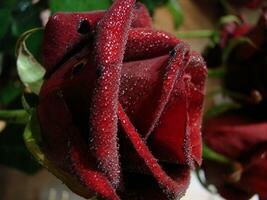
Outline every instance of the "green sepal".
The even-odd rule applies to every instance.
[[[16,48],[17,62],[17,68],[18,74],[20,78],[24,85],[30,89],[33,92],[38,95],[40,91],[40,89],[43,83],[43,78],[45,74],[45,70],[43,66],[39,63],[29,51],[26,46],[25,42],[28,37],[32,34],[38,31],[42,30],[42,28],[36,28],[28,31],[21,35],[17,42]]]

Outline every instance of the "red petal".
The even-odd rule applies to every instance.
[[[121,84],[120,89],[120,101],[131,120],[134,124],[137,129],[143,134],[147,131],[149,127],[152,122],[152,117],[153,113],[157,106],[160,96],[160,92],[162,85],[163,80],[162,79],[166,70],[169,55],[163,56],[151,59],[124,63],[122,70]]]
[[[119,106],[118,115],[122,126],[124,129],[127,136],[130,140],[139,156],[142,158],[146,165],[149,169],[151,173],[157,181],[160,186],[166,195],[170,199],[175,199],[182,196],[184,193],[188,185],[187,181],[183,180],[180,181],[182,182],[176,182],[176,180],[171,179],[165,172],[157,162],[155,158],[151,153],[141,137],[140,136],[136,131],[134,127],[129,120],[120,104]]]
[[[204,62],[200,55],[193,51],[190,55],[190,60],[188,66],[186,67],[184,75],[177,80],[169,101],[159,121],[160,121],[159,125],[155,128],[155,132],[151,136],[151,144],[153,144],[153,151],[159,158],[166,159],[169,161],[174,162],[186,163],[193,167],[194,167],[194,160],[199,166],[201,162],[201,131],[200,133],[203,106],[205,81],[207,74],[207,70]]]
[[[159,121],[160,122],[149,140],[153,152],[158,158],[166,161],[184,163],[195,160],[199,165],[201,162],[201,146],[200,127],[202,114],[204,86],[207,73],[206,68],[198,53],[193,52],[190,56],[190,61],[183,76],[175,83],[174,90],[171,94],[170,100],[167,105]],[[122,72],[122,78],[120,94],[120,101],[132,122],[142,135],[144,135],[153,121],[153,115],[157,107],[161,94],[164,76],[167,66],[167,56],[164,56],[151,59],[125,63]],[[185,92],[184,78],[191,77],[188,86],[189,91]],[[191,154],[189,149],[192,149],[192,156]],[[186,153],[185,149],[189,150]]]
[[[192,150],[192,159],[195,160],[198,165],[200,165],[202,160],[202,147],[201,130],[203,109],[204,101],[206,77],[207,77],[207,69],[204,61],[202,57],[196,52],[192,52],[190,57],[190,61],[187,69],[186,70],[186,74],[188,74],[191,78],[189,85],[188,97],[189,101],[189,106],[188,110],[189,114],[189,119],[190,139],[190,143]]]
[[[63,59],[77,52],[87,44],[87,40],[93,40],[93,33],[95,33],[95,29],[98,22],[106,13],[103,11],[94,11],[96,12],[78,13],[57,13],[50,17],[48,22],[45,28],[43,44],[43,60],[44,66],[49,73],[50,74],[58,67],[62,64],[62,59]],[[132,27],[151,27],[151,19],[144,5],[139,2],[134,10],[134,14],[133,18]],[[79,27],[84,20],[87,20],[89,26],[84,28],[89,28],[88,33],[86,32],[82,34],[78,32]]]
[[[158,158],[165,161],[183,164],[188,164],[193,167],[192,158],[191,160],[192,150],[190,144],[190,136],[188,108],[188,99],[186,93],[188,90],[186,84],[181,84],[181,83],[174,88],[172,95],[173,95],[168,102],[168,104],[163,112],[160,117],[160,121],[159,125],[155,129],[150,139],[153,151]]]
[[[262,5],[263,0],[249,0],[247,4],[246,2],[246,6],[249,8],[255,8],[259,6],[261,3]]]
[[[92,150],[95,150],[95,155],[98,160],[99,168],[103,171],[114,186],[118,186],[120,179],[120,171],[117,138],[117,120],[118,98],[121,70],[124,51],[126,44],[128,31],[131,23],[131,17],[135,0],[117,0],[107,12],[97,26],[96,51],[97,68],[100,72],[92,98],[90,117],[89,118],[90,128],[92,135],[90,139],[94,146]]]
[[[232,114],[232,115],[228,114],[208,120],[204,127],[203,134],[204,132],[204,138],[208,146],[220,153],[224,155],[233,159],[237,159],[242,153],[256,144],[267,140],[267,136],[266,132],[267,128],[267,122],[257,122],[248,118],[243,115],[236,115]]]
[[[134,28],[129,31],[128,39],[127,42],[127,46],[124,59],[127,61],[134,60],[151,58],[168,54],[180,41],[179,39],[168,33],[161,31],[157,31],[152,29],[142,28]]]
[[[259,194],[261,200],[262,199],[267,199],[267,173],[266,175],[267,167],[267,141],[266,139],[265,143],[262,143],[255,146],[242,157],[246,158],[242,161],[244,166],[244,171],[238,184],[239,187],[243,188],[248,191],[258,194]]]
[[[176,80],[179,80],[184,74],[186,66],[187,68],[189,58],[188,55],[189,51],[189,47],[185,44],[181,42],[181,43],[176,46],[173,52],[174,53],[171,58],[167,67],[167,71],[166,72],[165,77],[161,91],[161,97],[160,97],[158,105],[154,113],[152,123],[145,136],[146,140],[148,138],[158,122],[163,111],[169,100],[170,96],[175,84]]]
[[[166,200],[166,195],[155,180],[153,176],[145,174],[124,171],[124,190],[121,192],[119,194],[122,200],[134,200],[138,199],[153,200]],[[190,176],[190,170],[188,167],[177,165],[173,165],[175,166],[164,166],[164,169],[168,174],[170,176],[177,182],[177,185],[180,185],[187,186],[189,182]]]
[[[89,39],[90,37],[92,41],[92,35],[95,30],[96,24],[104,14],[101,10],[100,12],[78,13],[58,13],[50,17],[50,18],[45,28],[43,44],[43,60],[44,66],[49,73],[57,68],[57,64],[58,66],[64,57],[68,57],[68,53],[69,54],[76,49],[80,50],[80,46],[83,45],[84,41]],[[81,34],[77,31],[79,26],[83,20],[87,20],[89,27],[89,34]]]
[[[241,157],[243,159],[239,159],[242,163],[242,172],[240,180],[234,181],[229,182],[229,177],[233,171],[229,165],[223,165],[214,161],[205,161],[203,166],[208,183],[215,185],[221,195],[225,198],[231,200],[239,199],[244,200],[250,199],[253,195],[258,194],[260,197],[260,199],[266,199],[267,195],[266,191],[267,191],[266,175],[267,165],[267,143],[260,143],[248,149]]]
[[[87,149],[85,147],[85,143],[82,139],[77,128],[74,125],[67,106],[63,98],[63,92],[59,89],[54,89],[48,94],[40,99],[40,103],[38,107],[38,115],[42,130],[42,134],[46,152],[48,153],[48,157],[52,160],[57,167],[63,169],[67,173],[75,177],[80,185],[75,185],[73,190],[77,191],[76,187],[79,188],[83,188],[88,195],[94,192],[99,193],[102,197],[115,200],[119,199],[111,185],[104,175],[97,171],[95,159],[87,153]]]
[[[133,20],[131,26],[135,28],[138,27],[144,27],[151,28],[152,26],[152,18],[151,18],[147,9],[143,3],[137,2],[135,6],[135,10]]]

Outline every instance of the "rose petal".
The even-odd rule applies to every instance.
[[[228,114],[208,120],[205,124],[203,132],[204,134],[204,138],[208,146],[220,153],[228,157],[233,159],[237,159],[246,150],[250,148],[254,145],[258,143],[263,142],[267,140],[266,130],[267,130],[267,122],[257,122],[248,118],[241,114],[234,114],[232,115]]]
[[[193,160],[199,165],[201,162],[201,135],[200,131],[203,105],[205,79],[207,75],[206,67],[199,54],[192,52],[190,55],[190,59],[188,67],[187,67],[184,75],[178,79],[175,85],[169,101],[160,119],[160,123],[151,136],[151,141],[153,152],[162,159],[173,162],[186,163],[193,167],[194,165]]]
[[[165,172],[157,162],[155,158],[151,153],[141,137],[140,136],[136,131],[134,127],[129,120],[129,119],[123,110],[122,106],[120,104],[119,106],[118,115],[122,126],[124,129],[127,136],[130,140],[139,156],[141,157],[160,186],[169,199],[175,199],[180,197],[184,194],[186,187],[187,189],[187,184],[184,183],[184,181],[181,181],[182,184],[180,184],[167,175]]]
[[[135,0],[117,0],[107,12],[98,24],[97,28],[96,49],[96,53],[97,67],[100,72],[92,98],[91,108],[89,120],[90,128],[92,135],[89,139],[94,145],[92,149],[95,153],[95,155],[98,160],[99,168],[103,171],[114,186],[118,186],[120,179],[120,171],[117,138],[117,119],[118,99],[121,70],[124,52],[126,44],[128,31],[130,27],[132,14]]]
[[[164,55],[168,54],[180,41],[179,39],[168,33],[151,29],[143,28],[134,28],[129,31],[128,39],[127,42],[127,46],[124,60],[128,61],[146,59]]]
[[[78,13],[65,13],[61,12],[57,13],[50,17],[48,22],[45,28],[42,53],[44,66],[48,72],[49,75],[67,59],[77,52],[87,44],[87,40],[93,40],[93,33],[95,33],[95,29],[98,22],[106,13],[103,11],[94,11],[96,12]],[[134,10],[133,21],[131,26],[135,28],[138,27],[151,27],[151,19],[149,15],[147,10],[143,4],[138,3]]]
[[[78,130],[74,125],[72,120],[61,90],[59,89],[54,89],[44,97],[40,99],[40,103],[38,107],[38,115],[42,130],[42,134],[46,152],[51,161],[53,161],[55,165],[78,179],[84,186],[86,190],[90,190],[86,193],[93,195],[95,191],[105,198],[116,200],[119,199],[109,182],[104,175],[97,171],[96,162],[93,157],[86,153],[85,143],[80,136]],[[57,108],[55,109],[49,105],[51,104]],[[54,123],[50,123],[52,119]]]
[[[166,68],[168,63],[169,55],[158,57],[151,59],[137,61],[124,63],[122,70],[121,84],[120,91],[120,101],[124,108],[126,112],[135,126],[140,132],[143,136],[148,129],[152,121],[152,116],[157,106],[163,81],[162,79],[166,70]]]
[[[170,96],[175,84],[176,80],[178,80],[183,76],[186,66],[187,68],[189,57],[189,48],[186,44],[181,42],[175,48],[172,55],[168,65],[163,84],[161,91],[161,97],[160,97],[158,105],[154,113],[152,123],[150,127],[145,135],[145,139],[147,139],[150,135],[154,129],[159,120],[162,113],[169,100]]]
[[[171,95],[170,102],[161,117],[160,122],[154,133],[149,140],[152,150],[156,157],[163,160],[178,163],[185,163],[190,160],[195,160],[199,165],[201,162],[201,149],[200,128],[202,113],[203,98],[205,79],[207,75],[207,71],[204,63],[199,54],[192,52],[190,61],[185,73],[175,85],[174,90]],[[132,122],[142,135],[146,133],[153,119],[153,115],[157,107],[161,94],[161,90],[165,73],[166,73],[168,56],[162,56],[156,58],[126,63],[123,65],[120,95],[120,101]],[[191,77],[188,87],[189,92],[183,92],[185,89],[185,85],[181,85],[183,77]],[[192,148],[193,154],[191,155],[190,151],[186,152],[183,150]],[[184,141],[187,141],[187,148],[185,145]],[[183,132],[188,128],[187,133]]]
[[[245,158],[246,159],[242,160],[244,167],[244,171],[238,184],[239,187],[243,188],[248,191],[259,194],[261,200],[262,199],[267,199],[267,185],[266,181],[267,177],[266,170],[267,172],[267,140],[263,143],[257,145],[253,148],[244,156]]]
[[[150,138],[153,151],[158,158],[162,160],[174,163],[187,164],[193,167],[192,153],[192,149],[190,143],[190,134],[189,123],[188,106],[189,102],[186,93],[188,90],[187,84],[179,84],[179,90],[176,88],[174,88],[172,95],[165,109],[160,118],[160,122],[158,126],[153,133]]]
[[[191,54],[189,64],[186,70],[186,74],[188,74],[192,79],[188,82],[189,106],[188,110],[189,114],[189,119],[190,139],[190,143],[192,150],[192,158],[200,167],[202,159],[202,146],[201,131],[202,119],[203,109],[205,90],[205,86],[207,74],[207,68],[203,59],[199,54],[193,51]]]
[[[215,174],[220,174],[220,177],[210,173],[216,169],[218,169],[221,164],[214,162],[207,162],[204,167],[208,180],[217,186],[221,194],[228,199],[247,199],[255,194],[259,194],[262,199],[266,198],[266,190],[267,188],[265,171],[267,170],[267,161],[266,157],[267,151],[266,147],[267,137],[266,133],[267,127],[267,123],[264,121],[262,122],[246,117],[242,111],[237,111],[239,112],[226,114],[216,118],[208,120],[204,127],[204,137],[209,147],[222,154],[242,164],[242,171],[240,179],[232,181],[228,180],[232,173],[231,168],[228,166],[221,168],[221,172]],[[228,187],[224,186],[226,181]]]
[[[206,180],[210,184],[215,185],[219,192],[224,198],[232,200],[238,199],[245,200],[250,199],[254,194],[259,194],[260,199],[266,199],[266,191],[267,187],[266,180],[267,161],[266,157],[267,153],[266,142],[264,143],[260,143],[249,149],[241,156],[243,158],[240,160],[242,163],[242,173],[240,179],[236,180],[229,179],[229,178],[233,172],[231,166],[227,165],[213,161],[209,161],[205,160],[203,167],[205,171]]]
[[[120,193],[119,194],[121,198],[121,199],[130,200],[140,199],[153,200],[157,199],[158,200],[166,200],[166,195],[163,190],[162,190],[154,179],[154,177],[150,175],[130,172],[125,171],[124,174],[124,190]],[[178,165],[168,166],[164,166],[163,164],[163,168],[168,174],[170,176],[177,182],[177,185],[180,185],[187,186],[189,182],[190,176],[190,169],[187,167]]]
[[[144,27],[151,28],[152,26],[152,18],[151,18],[147,9],[143,3],[137,2],[135,6],[135,10],[132,23],[131,26],[134,27]]]
[[[69,58],[73,52],[78,52],[86,40],[92,40],[93,35],[92,35],[95,30],[96,25],[99,20],[104,16],[104,12],[100,12],[78,13],[58,13],[50,17],[45,29],[44,35],[43,46],[43,60],[44,66],[50,75],[59,65],[64,63],[64,58]],[[82,25],[88,28],[87,33],[82,34],[78,32],[78,28]]]

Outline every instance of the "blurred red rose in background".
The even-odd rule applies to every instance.
[[[224,72],[222,76],[222,95],[230,97],[233,103],[237,103],[242,107],[234,111],[230,111],[225,114],[210,118],[204,123],[203,130],[204,141],[209,148],[229,159],[232,163],[222,163],[208,159],[204,161],[203,167],[208,183],[215,185],[221,195],[227,199],[232,200],[238,199],[243,200],[247,200],[255,194],[259,195],[261,199],[267,199],[267,186],[266,181],[267,159],[266,155],[267,151],[267,106],[266,102],[267,98],[267,84],[266,80],[267,74],[267,42],[266,38],[267,24],[267,10],[263,9],[259,20],[256,25],[249,24],[243,16],[239,17],[239,23],[235,20],[225,24],[221,27],[218,41],[205,52],[205,57],[208,67],[220,67]]]
[[[247,104],[256,104],[260,109],[253,109],[262,113],[258,115],[264,115],[265,111],[267,111],[267,78],[266,80],[267,72],[267,62],[266,58],[267,54],[267,41],[266,37],[267,25],[267,9],[264,9],[258,22],[257,25],[253,26],[248,32],[242,35],[249,42],[242,42],[233,49],[230,54],[226,62],[226,66],[225,87],[230,90],[237,93],[241,94],[247,97],[247,102],[241,102]]]
[[[218,190],[219,193],[228,200],[247,200],[255,194],[259,195],[261,200],[267,199],[267,181],[266,183],[267,175],[266,173],[267,169],[267,121],[256,121],[254,118],[247,117],[243,112],[239,111],[236,113],[230,113],[213,118],[210,119],[205,123],[203,133],[205,143],[213,150],[225,156],[233,161],[241,164],[241,168],[238,168],[236,172],[232,167],[227,164],[223,164],[215,161],[205,160],[203,166],[208,184],[214,184]]]
[[[219,42],[212,47],[208,48],[205,54],[205,58],[208,67],[220,67],[225,68],[225,74],[223,84],[226,89],[239,96],[244,96],[241,98],[236,98],[237,95],[233,96],[232,97],[239,102],[248,107],[251,107],[251,112],[254,112],[256,117],[265,116],[267,109],[266,100],[267,102],[267,62],[266,58],[267,54],[267,41],[266,37],[267,25],[267,9],[263,9],[261,16],[257,24],[253,26],[246,22],[245,18],[241,18],[241,23],[233,22],[226,24],[222,27]]]
[[[145,7],[141,4],[135,4],[135,0],[117,0],[107,12],[71,13],[58,13],[51,17],[45,29],[43,48],[43,54],[44,64],[47,71],[46,78],[40,94],[39,102],[37,111],[40,124],[44,151],[48,157],[60,171],[64,172],[63,176],[71,177],[71,181],[66,183],[73,191],[87,198],[96,193],[105,199],[177,199],[183,195],[188,185],[190,176],[190,170],[201,164],[201,136],[200,131],[204,93],[204,87],[207,71],[204,63],[200,55],[190,50],[188,46],[170,34],[154,30],[151,26],[151,20]]]

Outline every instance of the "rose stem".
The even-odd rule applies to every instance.
[[[25,124],[29,121],[30,115],[24,110],[0,110],[0,120],[3,120],[9,123],[18,124]]]
[[[211,30],[196,30],[192,31],[182,31],[177,33],[176,36],[179,38],[208,38],[213,36],[216,32],[217,31]]]
[[[225,76],[226,72],[225,68],[221,67],[217,68],[219,69],[208,69],[208,78],[223,78]]]
[[[203,159],[211,160],[214,161],[226,164],[232,164],[233,162],[232,160],[216,152],[207,146],[208,145],[203,144],[203,152],[202,150]]]

